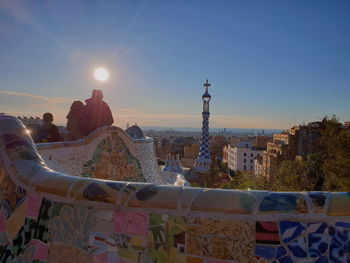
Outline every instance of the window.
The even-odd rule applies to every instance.
[[[246,170],[246,165],[244,165],[244,170]]]
[[[252,152],[250,156],[253,157],[253,153]]]
[[[251,159],[250,162],[251,165],[253,163],[253,159]]]
[[[253,170],[253,166],[250,166],[250,169]]]
[[[244,159],[244,163],[246,163],[246,159]]]
[[[244,153],[244,157],[246,157],[246,155],[248,154]]]

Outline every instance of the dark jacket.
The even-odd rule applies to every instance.
[[[108,125],[112,125],[114,120],[113,119],[111,111],[107,103],[102,100],[90,98],[90,99],[85,100],[86,104],[84,111],[83,124],[83,131],[85,136],[86,136],[96,129],[100,127]]]
[[[83,132],[82,130],[83,112],[82,110],[71,110],[67,116],[66,115],[67,121],[67,128],[68,134],[66,139],[69,140],[76,140],[82,138]]]
[[[46,124],[44,123],[40,128],[38,132],[38,136],[36,142],[56,142],[61,140],[59,131],[56,125],[52,124]]]

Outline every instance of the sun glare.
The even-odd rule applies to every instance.
[[[102,81],[103,82],[108,80],[109,78],[109,73],[107,69],[103,67],[99,67],[94,70],[94,78],[99,81]]]

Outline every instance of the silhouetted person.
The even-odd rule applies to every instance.
[[[96,129],[100,127],[113,124],[113,119],[111,111],[107,103],[103,101],[103,94],[101,90],[94,89],[92,93],[92,97],[85,100],[86,104],[84,112],[83,124],[84,128],[84,135],[86,136]]]
[[[43,123],[40,127],[38,132],[38,136],[37,137],[36,142],[53,142],[60,141],[60,136],[59,131],[56,125],[53,124],[53,115],[50,113],[47,113],[43,114]]]
[[[79,139],[83,137],[83,128],[82,123],[84,115],[85,106],[84,106],[83,102],[79,101],[74,101],[70,107],[70,111],[66,117],[67,119],[67,130],[68,132],[66,140],[75,140]]]

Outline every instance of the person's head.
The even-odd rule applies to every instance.
[[[43,121],[46,123],[52,123],[53,121],[53,115],[50,113],[47,113],[43,114]]]
[[[101,90],[95,89],[92,91],[92,99],[97,100],[102,100],[103,98],[103,94]]]
[[[70,109],[70,110],[74,111],[78,111],[82,109],[83,107],[84,109],[84,105],[82,101],[74,101],[71,106]]]

